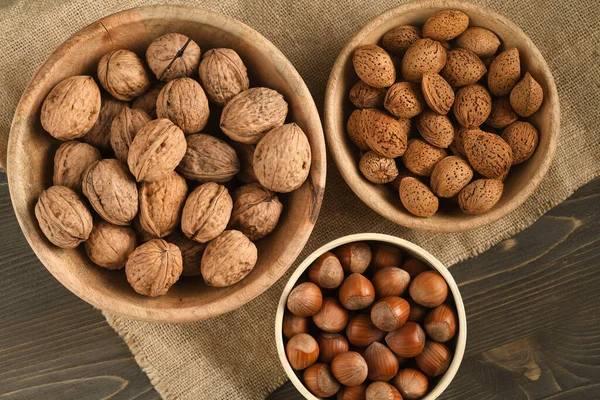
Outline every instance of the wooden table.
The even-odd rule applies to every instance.
[[[443,395],[443,399],[600,399],[600,267],[600,178],[584,187],[521,233],[503,242],[481,255],[454,266],[452,271],[463,293],[469,323],[467,352],[456,379]],[[123,342],[107,324],[101,314],[62,287],[39,262],[22,235],[12,210],[5,176],[0,174],[0,283],[0,399],[155,399],[159,397]],[[271,400],[292,400],[301,398],[289,383],[270,396]]]

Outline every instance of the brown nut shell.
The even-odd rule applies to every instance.
[[[110,130],[110,143],[117,159],[126,165],[127,163],[129,148],[138,131],[147,123],[151,121],[151,117],[146,112],[141,109],[133,109],[125,106],[113,119]]]
[[[201,51],[199,46],[192,40],[186,36],[178,33],[168,33],[155,39],[148,47],[146,51],[146,59],[150,68],[159,80],[166,81],[182,77],[190,77],[197,71],[200,60]]]
[[[399,371],[393,381],[394,386],[399,390],[404,399],[409,400],[414,400],[422,398],[427,392],[429,388],[429,381],[426,375],[416,369],[406,368]]]
[[[543,99],[543,90],[539,83],[527,72],[523,78],[512,90],[510,94],[510,104],[517,114],[523,117],[528,117],[535,113],[541,106]]]
[[[374,342],[366,349],[363,355],[368,367],[368,379],[374,381],[388,381],[394,377],[397,373],[399,368],[399,363],[397,358],[391,350],[384,344],[378,342]]]
[[[425,110],[425,103],[419,85],[409,82],[399,82],[394,84],[389,88],[385,97],[384,104],[385,109],[395,116],[405,118],[411,118],[416,116]]]
[[[134,100],[132,104],[131,108],[141,110],[147,113],[152,119],[156,119],[156,102],[161,90],[164,84],[160,83],[162,84],[155,85],[142,95]]]
[[[421,88],[423,95],[425,101],[430,108],[437,113],[444,115],[448,113],[452,107],[455,97],[454,91],[448,82],[443,77],[436,73],[428,73],[423,75],[421,84]]]
[[[490,210],[501,198],[503,190],[503,184],[501,181],[494,179],[480,179],[474,181],[461,190],[458,196],[458,203],[462,211],[468,214],[481,214]]]
[[[405,80],[412,82],[420,83],[423,75],[429,73],[439,73],[443,68],[446,62],[446,49],[439,42],[426,38],[415,41],[406,51],[401,64],[402,74]]]
[[[504,128],[514,122],[517,121],[518,117],[517,113],[515,112],[510,104],[510,101],[508,97],[504,96],[505,97],[494,98],[492,101],[492,108],[490,114],[485,122],[487,124],[494,128]]]
[[[429,143],[437,147],[444,148],[448,148],[452,142],[454,137],[454,128],[450,119],[447,115],[442,115],[428,109],[427,108],[419,117],[417,121],[416,127],[421,136]]]
[[[169,289],[180,277],[182,270],[182,259],[180,250],[176,245],[168,243],[161,239],[152,239],[136,248],[130,255],[125,267],[126,276],[129,283],[137,293],[148,296],[154,297],[166,294]]]
[[[319,354],[319,348],[318,344],[314,338],[308,334],[304,333],[300,333],[291,338],[286,345],[286,356],[291,366],[296,370],[302,370],[315,363]]]
[[[488,88],[492,95],[497,96],[504,96],[508,95],[519,80],[521,74],[519,53],[516,48],[512,48],[504,51],[494,58],[488,69]]]
[[[186,199],[188,189],[185,179],[175,172],[171,172],[164,178],[159,181],[153,182],[142,182],[139,191],[139,218],[142,228],[146,231],[158,237],[164,237],[174,232],[180,223],[182,210]]]
[[[537,148],[539,137],[537,129],[530,123],[522,121],[517,121],[506,127],[502,133],[501,138],[507,142],[511,148],[513,155],[513,160],[512,164],[515,165],[523,162],[530,158]]]
[[[359,78],[367,84],[376,88],[383,88],[391,86],[396,81],[396,71],[390,55],[382,48],[376,45],[371,44],[357,47],[354,51],[352,60],[354,68]]]
[[[371,262],[372,258],[372,253],[370,247],[366,243],[358,242],[343,245],[335,249],[335,253],[345,272],[352,273],[356,272],[358,273],[362,273],[367,269]]]
[[[452,358],[452,354],[449,348],[443,344],[428,340],[422,353],[417,356],[415,360],[419,369],[429,376],[434,377],[441,375],[447,371]]]
[[[461,87],[456,93],[453,108],[454,114],[458,123],[462,126],[468,128],[476,128],[483,124],[491,113],[492,99],[488,91],[482,86],[477,84]]]
[[[243,183],[249,184],[250,183],[257,183],[258,181],[254,171],[253,161],[255,148],[257,146],[235,142],[231,142],[230,145],[235,149],[240,165],[240,170],[236,175],[239,180]]]
[[[112,51],[104,55],[99,62],[97,69],[97,75],[102,87],[118,100],[129,101],[144,94],[150,86],[150,78],[141,59],[134,53],[128,50],[121,49]]]
[[[134,251],[137,245],[136,236],[134,230],[130,227],[116,226],[99,219],[94,222],[94,226],[87,241],[85,243],[85,249],[88,256],[94,263],[102,267],[112,270],[120,269],[124,267],[130,254]]]
[[[204,182],[208,181],[222,183],[230,181],[240,170],[240,163],[236,151],[227,143],[219,139],[209,135],[200,133],[186,136],[187,149],[183,158],[177,167],[177,171],[184,175],[188,179]]]
[[[198,132],[206,126],[210,113],[208,101],[204,91],[198,82],[190,78],[185,77],[172,80],[165,85],[158,95],[156,106],[156,113],[158,118],[166,118],[170,120],[182,130],[185,134],[189,134]]]
[[[457,87],[469,85],[477,83],[485,74],[488,71],[484,64],[477,55],[469,50],[461,48],[455,48],[457,49],[452,49],[447,52],[447,60],[441,74],[448,83],[452,86]]]
[[[349,97],[351,102],[359,109],[368,108],[380,108],[383,106],[386,93],[385,88],[376,88],[369,85],[362,81],[358,81],[350,90]]]
[[[383,36],[382,45],[385,50],[394,54],[402,55],[413,43],[421,38],[421,29],[414,26],[402,25],[404,26],[397,26],[389,31]]]
[[[494,33],[487,29],[479,27],[469,27],[455,39],[454,43],[456,47],[469,50],[481,58],[485,58],[493,56],[497,51],[501,43],[497,36]]]
[[[199,243],[189,239],[179,231],[176,231],[165,239],[175,245],[180,249],[182,257],[182,268],[183,266],[182,276],[196,276],[201,275],[201,268],[200,270],[202,256],[206,247],[205,243]]]
[[[97,148],[102,149],[108,149],[110,146],[110,133],[111,125],[116,115],[128,105],[127,103],[116,99],[108,95],[104,95],[102,98],[102,104],[99,116],[96,122],[89,132],[88,132],[82,137],[82,141],[92,145]]]
[[[65,186],[70,188],[79,193],[81,192],[82,179],[83,175],[89,166],[101,159],[101,155],[98,149],[88,144],[75,141],[70,141],[62,144],[57,150],[54,157],[53,180],[53,184],[57,186]]]
[[[430,183],[431,189],[437,196],[447,198],[451,197],[457,194],[470,182],[474,175],[473,170],[466,160],[458,156],[449,156],[440,161],[434,168],[431,176]]]
[[[391,182],[395,179],[398,174],[398,170],[394,159],[381,156],[373,151],[368,151],[361,156],[359,163],[359,168],[364,177],[371,182],[378,184],[383,184]]]
[[[246,67],[238,54],[234,50],[226,48],[216,48],[205,52],[200,63],[199,72],[200,80],[210,101],[218,106],[222,107],[235,96],[241,92],[249,88],[249,80]]]
[[[447,151],[444,149],[436,147],[420,139],[410,139],[406,152],[402,157],[403,164],[413,173],[420,176],[430,176],[436,164],[448,155]]]
[[[437,211],[439,204],[439,200],[430,189],[416,178],[406,177],[400,182],[400,198],[403,205],[408,211],[414,215],[421,217],[428,217],[434,215]]]
[[[358,109],[352,112],[347,122],[346,129],[349,138],[351,142],[361,150],[364,151],[369,150],[369,147],[363,134],[361,122],[363,114],[362,115],[362,110]]]
[[[258,255],[256,246],[244,235],[240,232],[235,230],[226,230],[208,244],[204,252],[201,263],[201,270],[203,278],[208,285],[215,287],[227,287],[239,282],[249,274],[256,264]]]
[[[427,19],[422,30],[423,37],[441,41],[445,41],[453,39],[465,31],[469,25],[469,16],[462,12],[455,10],[444,10],[436,13]]]
[[[181,219],[181,228],[184,234],[189,238],[197,242],[204,243],[212,240],[221,234],[226,228],[232,213],[233,203],[227,189],[223,186],[213,182],[209,182],[199,186],[188,196],[183,209]]]
[[[375,109],[366,109],[362,111],[361,124],[361,136],[365,138],[366,143],[370,149],[383,156],[390,158],[395,158],[401,156],[406,150],[407,140],[410,129],[411,123],[410,119],[404,118],[397,119],[382,111]]]
[[[503,179],[507,174],[512,164],[513,158],[512,150],[509,144],[503,140],[500,136],[479,130],[468,130],[463,136],[463,142],[465,153],[473,169],[485,177],[496,179]]]
[[[332,362],[331,367],[334,377],[342,384],[346,386],[356,386],[361,384],[367,379],[368,371],[368,367],[366,362],[362,356],[358,352],[350,351],[351,352],[341,353],[335,357]]]
[[[417,356],[422,352],[425,345],[426,337],[425,333],[418,323],[410,321],[405,323],[402,327],[391,332],[386,335],[385,341],[389,348],[399,357],[411,358]]]
[[[333,376],[330,365],[321,363],[310,365],[304,372],[303,377],[304,383],[309,390],[316,396],[323,397],[330,397],[336,394],[340,389],[340,385]]]
[[[233,207],[233,212],[229,223],[232,228],[239,230],[248,237],[252,241],[259,240],[272,232],[276,227],[283,209],[282,205],[275,193],[263,187],[259,184],[249,184],[240,187],[235,191]]]

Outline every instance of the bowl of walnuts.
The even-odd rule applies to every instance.
[[[325,103],[325,128],[329,149],[343,177],[354,192],[371,208],[391,221],[411,228],[441,232],[455,232],[477,228],[496,221],[521,205],[535,190],[547,172],[556,149],[560,124],[560,114],[557,90],[548,65],[530,38],[519,27],[498,14],[467,2],[431,0],[406,4],[382,14],[363,27],[341,52],[332,70],[327,87]]]
[[[170,323],[201,320],[235,309],[262,293],[286,271],[304,246],[318,217],[324,190],[326,166],[324,138],[316,106],[304,82],[285,56],[260,34],[245,25],[221,14],[193,7],[177,6],[151,6],[124,11],[93,23],[62,44],[40,68],[19,102],[10,135],[8,151],[8,180],[13,205],[24,235],[43,264],[64,286],[95,307],[132,318]]]
[[[276,315],[276,343],[279,356],[286,373],[294,385],[307,399],[334,398],[339,400],[360,399],[435,399],[447,388],[457,372],[465,352],[467,333],[466,315],[460,292],[451,274],[435,257],[417,245],[393,236],[371,233],[362,233],[343,237],[329,243],[317,250],[304,260],[292,276],[283,291]]]

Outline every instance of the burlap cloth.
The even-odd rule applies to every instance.
[[[596,0],[550,0],[522,1],[491,0],[477,2],[501,13],[522,27],[537,45],[552,69],[559,91],[562,115],[560,140],[554,162],[542,184],[526,203],[503,220],[478,230],[460,234],[436,234],[407,230],[385,220],[363,205],[342,180],[333,163],[329,163],[325,201],[315,230],[299,260],[323,244],[339,236],[360,232],[381,232],[399,236],[419,244],[448,265],[479,253],[528,226],[546,211],[569,196],[573,191],[600,174],[600,102],[600,92],[600,8]],[[275,350],[274,335],[274,319],[277,302],[286,280],[285,276],[262,295],[237,311],[203,322],[174,326],[144,323],[106,314],[107,321],[124,339],[160,394],[167,399],[262,399],[286,380]],[[360,26],[382,12],[401,3],[393,0],[365,1],[359,0],[299,1],[275,0],[263,1],[208,0],[204,1],[180,1],[175,3],[196,5],[220,11],[253,27],[273,42],[293,63],[305,80],[314,97],[318,108],[322,107],[325,86],[329,71],[339,51]],[[21,94],[37,68],[58,44],[86,25],[108,14],[131,7],[159,3],[154,1],[58,1],[50,0],[12,1],[0,0],[1,33],[0,42],[0,139],[7,137],[14,110]]]

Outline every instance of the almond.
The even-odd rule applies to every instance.
[[[426,142],[420,139],[411,139],[408,144],[407,149],[402,158],[404,165],[413,173],[420,176],[430,176],[436,164],[448,155],[447,150],[433,146]]]
[[[510,94],[510,103],[512,107],[516,112],[518,114],[523,117],[528,117],[535,113],[541,106],[543,99],[543,90],[539,83],[527,72],[523,78],[512,90]]]
[[[361,156],[359,163],[359,168],[365,178],[371,182],[378,184],[383,184],[392,182],[398,176],[398,169],[394,160],[390,158],[384,157],[379,155],[373,151],[368,151]]]
[[[421,217],[428,217],[435,214],[439,205],[439,200],[430,189],[416,178],[407,177],[401,180],[399,193],[402,204],[411,214]]]
[[[456,38],[454,43],[456,47],[469,50],[477,55],[478,57],[483,58],[489,57],[494,55],[500,45],[500,41],[494,33],[487,29],[479,27],[469,27],[461,34]]]
[[[458,123],[462,126],[469,128],[476,128],[486,121],[491,111],[492,101],[490,94],[484,87],[478,84],[461,87],[456,93],[453,108],[454,114]]]
[[[453,105],[455,97],[454,91],[450,85],[443,77],[436,73],[423,74],[421,85],[423,96],[427,104],[431,109],[439,114],[447,114]]]
[[[352,103],[358,108],[382,108],[386,92],[385,88],[377,88],[370,86],[363,81],[359,81],[350,89],[349,97]]]
[[[488,178],[501,179],[505,177],[512,164],[513,157],[511,147],[498,135],[478,130],[468,130],[463,136],[464,149],[469,162],[474,169],[482,175]]]
[[[425,23],[423,27],[422,32],[424,38],[429,38],[440,41],[450,40],[458,36],[468,28],[469,22],[469,17],[463,12],[455,10],[445,10],[432,15]]]
[[[503,128],[509,125],[518,119],[518,116],[513,109],[507,96],[496,98],[492,99],[492,105],[491,112],[489,116],[485,122],[492,127],[498,129]]]
[[[430,185],[433,192],[438,196],[446,198],[452,197],[458,193],[470,182],[473,177],[473,170],[470,166],[467,161],[460,157],[456,156],[449,156],[440,161],[434,168],[430,181]]]
[[[528,122],[518,121],[507,126],[502,133],[501,137],[508,143],[512,150],[513,156],[513,165],[521,163],[525,161],[531,157],[538,145],[538,132],[534,126]]]
[[[384,100],[384,108],[396,117],[411,118],[421,113],[425,108],[422,94],[417,84],[409,82],[398,82],[391,86],[388,90]]]
[[[504,96],[509,94],[520,78],[520,59],[518,50],[515,48],[511,48],[499,54],[492,62],[489,67],[488,78],[488,87],[491,93],[496,96]]]
[[[502,195],[503,187],[503,182],[493,179],[480,179],[474,181],[461,190],[458,196],[458,203],[462,211],[468,214],[480,214],[488,211],[498,202]]]
[[[396,119],[382,111],[374,109],[367,109],[362,111],[361,126],[361,135],[364,137],[369,148],[381,155],[390,158],[395,158],[402,155],[406,151],[407,141],[407,136],[410,130],[410,119],[401,118]]]
[[[449,147],[452,152],[456,155],[462,156],[466,156],[464,151],[463,138],[465,133],[471,129],[457,126],[454,133],[454,139],[452,143]]]
[[[390,87],[396,80],[396,72],[391,58],[387,52],[382,48],[376,45],[364,45],[359,47],[354,51],[353,64],[355,70],[360,79],[370,86],[378,88]]]
[[[389,31],[383,36],[382,43],[383,47],[389,52],[401,55],[416,41],[421,38],[421,29],[413,26],[397,26]]]
[[[419,117],[416,126],[418,131],[425,140],[431,144],[438,147],[445,148],[449,147],[453,140],[454,134],[454,128],[450,119],[447,115],[442,115],[430,110],[425,110]]]
[[[362,114],[362,110],[354,110],[351,114],[347,122],[346,130],[349,138],[351,142],[361,150],[365,151],[369,149],[369,148],[363,135],[362,136],[361,124]]]
[[[446,50],[439,42],[429,39],[419,39],[412,44],[406,51],[401,64],[402,73],[405,80],[418,83],[421,81],[423,75],[427,73],[439,73],[443,68],[446,62]]]
[[[485,74],[487,71],[486,67],[476,54],[466,49],[458,48],[447,51],[447,60],[441,74],[450,85],[457,87],[469,85],[477,83]]]
[[[399,193],[399,189],[401,180],[406,177],[417,177],[417,176],[405,167],[404,168],[401,164],[398,170],[398,174],[395,179],[391,182],[390,183],[392,187],[396,193]]]

